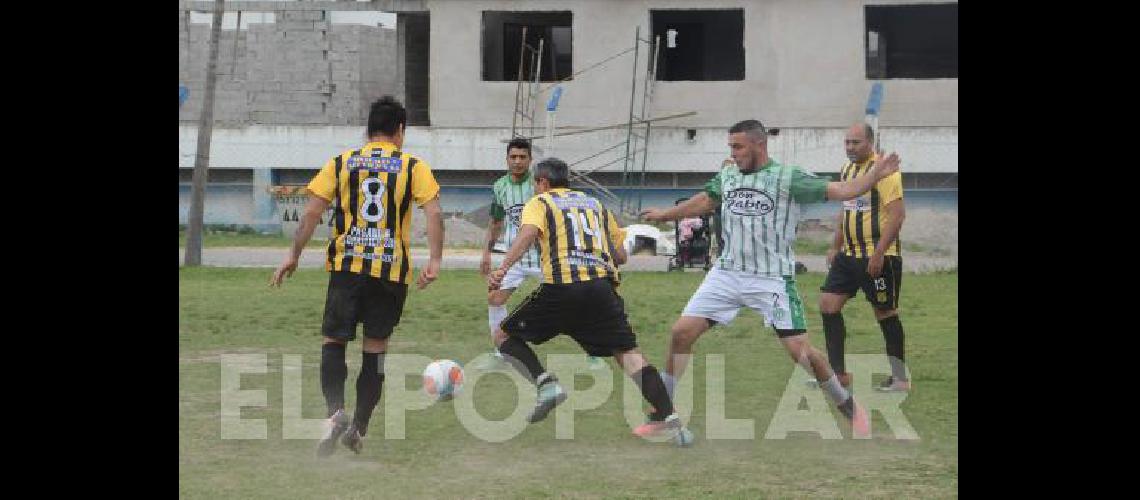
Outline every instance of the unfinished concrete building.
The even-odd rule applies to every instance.
[[[693,194],[727,158],[726,128],[739,120],[755,118],[778,131],[769,144],[774,158],[822,173],[836,173],[844,161],[842,139],[846,125],[862,120],[870,82],[884,81],[885,89],[880,122],[883,145],[904,157],[904,180],[910,199],[956,210],[958,159],[957,3],[877,0],[711,0],[697,4],[681,0],[531,0],[243,1],[228,1],[219,46],[215,116],[205,222],[273,228],[282,216],[268,189],[274,186],[304,184],[330,156],[362,143],[368,105],[385,93],[398,97],[410,110],[406,149],[427,159],[443,187],[444,210],[460,213],[488,203],[490,182],[505,171],[505,145],[515,120],[518,70],[524,26],[528,43],[544,43],[533,128],[517,132],[543,137],[547,114],[542,106],[559,80],[563,91],[557,112],[557,131],[562,133],[614,125],[611,129],[534,140],[537,147],[593,172],[590,177],[611,189],[635,192],[656,206]],[[179,84],[189,90],[179,109],[180,224],[186,221],[198,119],[201,108],[213,1],[179,0]],[[695,113],[654,123],[643,161],[637,162],[637,185],[623,179],[622,142],[627,140],[631,105],[651,54],[657,55],[644,118]],[[640,44],[637,66],[630,49]]]

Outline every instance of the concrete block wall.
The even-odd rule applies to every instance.
[[[266,15],[248,16],[262,22],[249,23],[243,18],[241,29],[223,29],[219,39],[215,115],[216,125],[223,128],[256,125],[365,125],[369,104],[384,94],[392,94],[403,101],[403,69],[399,62],[396,30],[371,26],[331,23],[328,11],[293,11],[281,10],[266,19]],[[194,22],[188,11],[179,11],[179,83],[189,88],[190,96],[179,110],[180,123],[194,123],[198,119],[203,99],[210,31],[209,23]]]

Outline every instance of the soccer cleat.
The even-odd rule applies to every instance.
[[[637,430],[648,425],[663,422],[666,417],[662,417],[657,414],[654,408],[651,407],[646,415],[646,423],[634,429],[634,433],[636,434]]]
[[[331,455],[335,449],[337,439],[345,432],[349,425],[349,418],[344,411],[344,409],[338,409],[326,422],[326,431],[319,443],[317,453],[318,457],[326,457]]]
[[[695,438],[693,433],[686,427],[682,427],[673,438],[674,444],[679,447],[691,447]]]
[[[590,370],[601,370],[605,369],[607,365],[604,360],[598,357],[592,356],[587,356],[587,364]]]
[[[543,420],[552,409],[566,400],[568,396],[555,378],[550,377],[547,381],[541,384],[538,389],[538,395],[535,407],[527,417],[528,423],[534,423]]]
[[[663,435],[675,433],[677,429],[681,427],[680,419],[674,414],[662,420],[655,420],[651,418],[644,424],[637,426],[632,432],[639,437],[648,438],[659,437]]]
[[[880,392],[909,392],[911,389],[911,385],[909,381],[900,380],[890,376],[879,386],[875,389]]]
[[[857,439],[867,439],[871,437],[869,416],[861,405],[857,403],[853,397],[849,397],[847,401],[839,405],[838,408],[851,424],[853,437]]]
[[[355,423],[352,423],[345,432],[341,440],[342,444],[351,450],[356,454],[360,454],[363,446],[363,436],[358,429]]]
[[[685,427],[676,412],[662,420],[650,420],[646,423],[635,428],[633,432],[637,436],[655,441],[662,441],[666,439],[672,440],[677,446],[684,447],[690,446],[694,440],[693,433]]]

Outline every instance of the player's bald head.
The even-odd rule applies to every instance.
[[[858,123],[849,127],[846,133],[844,141],[846,155],[852,162],[865,162],[872,152],[874,141],[874,132],[870,125],[865,123]]]
[[[848,137],[857,138],[867,142],[873,142],[874,136],[874,132],[871,126],[865,123],[858,123],[850,126],[847,132]]]

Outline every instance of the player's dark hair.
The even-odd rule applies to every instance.
[[[371,105],[367,127],[367,136],[372,137],[381,134],[391,137],[395,135],[401,125],[406,127],[407,117],[406,110],[402,104],[390,95],[385,95]]]
[[[756,142],[766,141],[767,135],[766,131],[761,121],[751,119],[736,123],[729,129],[729,133],[736,133],[745,132]]]
[[[529,155],[527,156],[532,156],[531,144],[527,139],[521,138],[515,138],[510,141],[507,146],[507,153],[510,154],[510,149],[514,148],[525,149]]]

